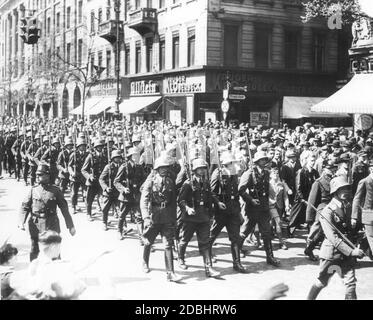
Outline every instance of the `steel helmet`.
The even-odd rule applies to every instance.
[[[139,135],[133,135],[132,139],[132,143],[137,142],[141,142],[141,139]]]
[[[83,138],[78,138],[77,141],[76,145],[77,145],[78,148],[80,145],[87,145],[87,143],[85,139]]]
[[[60,145],[60,142],[58,138],[53,138],[52,143],[52,144],[59,143]]]
[[[43,144],[45,142],[49,142],[49,137],[48,136],[44,136],[42,140]]]
[[[261,160],[264,159],[268,161],[268,158],[265,152],[261,151],[259,151],[255,153],[254,157],[253,162],[256,163]]]
[[[95,148],[100,146],[104,146],[105,144],[105,140],[101,139],[96,139],[94,143],[94,146]]]
[[[114,142],[114,140],[112,136],[107,136],[105,142],[105,143]]]
[[[351,186],[346,177],[347,176],[342,175],[332,179],[330,182],[330,194],[332,194],[339,190],[340,188],[347,187],[351,187]]]
[[[229,163],[233,163],[235,160],[233,156],[231,155],[224,155],[226,156],[222,157],[221,162],[222,165],[228,165]]]
[[[160,157],[155,160],[154,169],[157,169],[161,167],[167,167],[171,165],[171,164],[167,158],[163,157]]]
[[[207,168],[207,162],[203,159],[199,158],[192,160],[192,169],[193,171],[199,168]]]
[[[117,157],[123,158],[122,157],[122,155],[120,150],[113,150],[111,153],[111,160],[112,160]]]
[[[34,138],[34,140],[39,139],[40,139],[40,135],[38,134],[36,134]]]
[[[69,145],[73,145],[73,142],[72,137],[65,137],[64,142],[65,146]]]
[[[128,157],[138,153],[138,149],[137,151],[136,148],[132,147],[133,148],[130,148],[127,152],[126,156]]]

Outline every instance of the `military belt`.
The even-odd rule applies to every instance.
[[[161,209],[166,208],[166,205],[169,204],[165,201],[164,201],[160,203],[154,202],[152,202],[152,206],[160,207]]]

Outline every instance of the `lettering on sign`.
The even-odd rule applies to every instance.
[[[171,94],[182,93],[190,93],[201,92],[203,91],[203,87],[202,82],[191,82],[192,79],[188,79],[189,80],[188,82],[186,77],[187,76],[178,76],[174,77],[170,77],[165,80],[166,84],[165,89],[165,93]]]
[[[152,95],[158,93],[159,93],[159,86],[157,83],[150,80],[151,81],[141,81],[131,82],[130,89],[130,95],[134,96],[139,95]]]
[[[250,112],[250,126],[254,126],[261,125],[268,127],[270,124],[270,113],[268,112]]]
[[[96,85],[92,86],[90,90],[91,96],[103,96],[108,95],[115,96],[116,94],[116,82],[112,80],[110,81],[103,81]]]

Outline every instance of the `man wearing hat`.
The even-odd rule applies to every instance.
[[[57,168],[59,172],[58,177],[60,181],[60,187],[63,194],[64,194],[67,188],[69,181],[69,173],[68,168],[69,158],[73,148],[73,141],[71,137],[65,137],[63,149],[60,152],[57,159]]]
[[[82,167],[81,172],[85,179],[85,183],[87,190],[85,201],[87,213],[87,217],[89,221],[92,221],[92,205],[94,200],[96,196],[99,196],[102,192],[98,179],[103,170],[107,163],[107,159],[103,153],[103,149],[106,142],[102,139],[97,139],[94,143],[94,151],[89,153],[88,154],[84,162]]]
[[[111,161],[106,165],[99,178],[99,182],[102,190],[103,190],[103,206],[102,210],[103,218],[103,227],[105,231],[108,230],[108,214],[110,209],[112,205],[116,205],[117,199],[118,201],[119,194],[118,190],[114,187],[114,180],[117,175],[120,166],[122,162],[122,155],[120,150],[113,150],[111,153]]]
[[[321,241],[323,237],[321,226],[319,219],[318,211],[322,210],[330,201],[333,198],[330,194],[330,182],[333,176],[336,169],[336,164],[330,162],[324,166],[321,176],[312,184],[311,190],[308,198],[308,202],[306,212],[306,221],[310,227],[309,236],[308,234],[306,248],[304,252],[306,256],[308,256],[311,261],[315,261],[318,259],[313,255],[313,250],[317,244],[317,243]],[[317,212],[313,209],[317,207]]]
[[[57,162],[58,156],[60,152],[61,145],[59,139],[56,137],[51,140],[51,147],[46,150],[41,158],[41,160],[49,164],[50,168],[50,172],[51,176],[50,183],[54,184],[58,175]]]
[[[265,169],[268,159],[264,152],[257,152],[254,157],[253,161],[255,165],[251,168],[244,172],[240,180],[238,191],[245,203],[245,211],[244,222],[240,229],[241,240],[240,247],[241,249],[244,241],[253,230],[257,223],[262,236],[268,264],[275,266],[279,266],[279,261],[274,258],[271,240],[271,233],[269,205],[269,172]]]
[[[185,263],[185,254],[187,246],[195,232],[197,235],[197,239],[199,251],[203,258],[205,269],[206,277],[214,277],[219,276],[219,273],[212,268],[212,264],[209,246],[210,221],[212,206],[212,201],[210,185],[207,176],[207,164],[205,160],[199,158],[192,161],[192,169],[193,173],[191,179],[186,181],[182,186],[178,198],[178,202],[181,213],[182,226],[178,254],[178,260],[180,268],[185,270],[187,267]]]
[[[142,215],[144,222],[144,230],[143,237],[145,244],[143,254],[143,270],[146,274],[150,271],[149,266],[149,259],[151,246],[159,233],[162,235],[163,242],[165,245],[165,260],[167,276],[168,281],[178,282],[182,279],[174,272],[173,252],[172,248],[175,234],[177,199],[175,183],[170,168],[170,162],[165,158],[157,158],[154,165],[154,171],[149,175],[144,183],[141,195],[140,206]]]
[[[37,257],[39,252],[39,247],[38,243],[39,239],[39,234],[48,230],[53,230],[60,234],[60,225],[56,208],[58,206],[65,220],[66,226],[69,230],[71,235],[75,235],[75,230],[71,215],[69,213],[68,206],[63,194],[58,187],[50,183],[50,174],[48,165],[40,163],[36,172],[39,184],[31,189],[23,202],[20,217],[20,226],[23,230],[28,217],[28,228],[31,239],[31,243],[30,262]]]
[[[87,144],[86,140],[83,138],[78,138],[76,144],[77,150],[74,150],[70,155],[68,167],[69,174],[69,178],[71,183],[70,187],[71,189],[71,200],[73,208],[73,214],[76,214],[78,210],[76,209],[78,198],[78,193],[80,186],[84,191],[85,187],[85,179],[81,171],[85,160],[88,154],[86,150]]]
[[[299,161],[297,158],[297,153],[293,150],[288,150],[284,156],[288,159],[282,167],[281,166],[280,172],[280,176],[291,190],[288,194],[289,198],[289,202],[291,206],[293,205],[296,192],[296,176],[297,172],[301,169],[301,166]]]
[[[241,240],[240,236],[241,214],[241,208],[239,200],[238,186],[239,180],[234,162],[235,160],[232,155],[228,155],[222,158],[221,165],[223,166],[221,172],[220,172],[219,168],[215,169],[211,177],[211,183],[212,199],[215,206],[214,218],[210,232],[210,247],[211,253],[213,244],[225,226],[231,245],[231,251],[233,263],[233,269],[238,272],[245,273],[248,271],[242,266],[240,259],[240,250]]]
[[[29,165],[29,161],[27,155],[27,150],[30,145],[31,141],[31,132],[28,132],[26,136],[26,138],[22,143],[20,149],[21,156],[22,160],[23,170],[23,179],[25,183],[26,187],[28,184],[28,175],[30,167]]]
[[[362,151],[358,153],[358,159],[354,164],[352,167],[352,194],[355,194],[357,189],[358,184],[360,181],[368,176],[370,171],[369,170],[368,162],[369,162],[368,158],[368,154],[364,151]]]
[[[30,167],[30,182],[31,186],[34,186],[36,179],[37,162],[36,161],[34,155],[35,157],[35,153],[40,147],[40,135],[36,134],[33,142],[32,140],[27,150],[26,154],[28,158]]]
[[[353,200],[352,213],[352,218],[351,222],[353,227],[358,229],[362,224],[364,226],[365,232],[370,248],[370,255],[373,259],[372,251],[373,253],[373,160],[370,160],[368,164],[369,166],[369,174],[366,178],[362,179],[359,183]]]
[[[355,269],[356,257],[362,258],[364,254],[362,250],[351,246],[345,242],[345,239],[341,237],[340,232],[348,237],[353,234],[351,223],[351,206],[349,202],[351,195],[351,186],[343,175],[330,180],[330,192],[333,198],[330,202],[322,211],[320,221],[325,238],[320,249],[320,271],[317,280],[311,288],[307,298],[309,300],[315,300],[322,289],[327,286],[329,280],[336,270],[339,270],[338,274],[342,276],[346,288],[345,299],[357,299],[356,294],[356,286]]]
[[[118,224],[118,237],[122,240],[125,233],[128,233],[130,230],[123,231],[124,225],[127,229],[126,218],[127,215],[132,209],[135,213],[135,219],[140,240],[143,232],[143,222],[140,211],[140,188],[146,178],[143,166],[134,162],[133,157],[137,152],[137,148],[130,148],[126,155],[127,159],[125,161],[120,167],[114,181],[114,185],[120,194],[118,199],[120,203],[120,216]],[[141,245],[142,241],[140,241]]]

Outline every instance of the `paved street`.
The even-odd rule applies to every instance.
[[[141,270],[142,249],[134,232],[122,241],[117,240],[116,228],[116,219],[111,217],[111,229],[106,232],[102,230],[101,218],[98,214],[94,222],[88,222],[83,211],[73,217],[77,232],[76,237],[71,237],[67,231],[62,216],[60,218],[63,240],[62,257],[75,263],[95,256],[106,248],[114,251],[99,259],[80,274],[88,286],[86,298],[102,298],[113,294],[120,299],[137,299],[141,300],[154,299],[168,300],[179,299],[238,299],[256,299],[269,287],[280,282],[286,283],[290,288],[286,299],[304,299],[318,272],[318,264],[308,261],[302,253],[304,248],[305,237],[289,240],[289,251],[275,250],[275,256],[281,260],[282,267],[277,269],[265,264],[265,251],[251,249],[250,255],[243,260],[243,264],[250,269],[250,274],[238,274],[232,270],[229,241],[224,231],[213,251],[218,254],[218,261],[215,266],[222,274],[222,279],[205,279],[202,262],[195,239],[190,244],[187,251],[186,263],[191,267],[185,271],[179,270],[175,262],[175,270],[184,277],[182,284],[169,283],[165,281],[164,261],[162,244],[158,238],[155,247],[156,251],[151,254],[150,261],[151,273],[144,275]],[[3,178],[0,182],[0,227],[1,239],[6,234],[12,233],[10,241],[20,249],[18,269],[26,267],[28,262],[29,240],[26,232],[17,229],[17,219],[22,199],[28,190],[22,182],[17,183],[14,179]],[[366,258],[359,262],[357,272],[358,283],[357,294],[359,299],[373,299],[373,263]],[[339,277],[334,276],[329,286],[320,294],[319,299],[344,299],[344,287]],[[114,292],[109,290],[108,283],[113,283]]]

